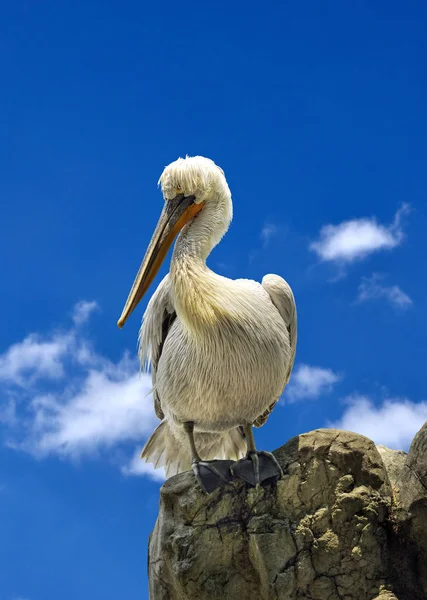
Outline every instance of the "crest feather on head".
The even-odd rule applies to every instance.
[[[167,166],[164,170],[160,178],[158,183],[161,187],[165,200],[172,199],[182,192],[185,196],[196,195],[196,202],[202,201],[205,196],[215,191],[215,188],[223,190],[224,186],[228,189],[223,170],[219,167],[210,159],[200,156],[190,157],[186,155],[186,158],[179,158]]]

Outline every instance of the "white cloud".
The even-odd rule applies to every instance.
[[[79,301],[74,307],[72,316],[73,320],[76,325],[80,325],[87,322],[93,312],[99,310],[99,306],[96,301]]]
[[[363,277],[359,287],[358,301],[361,302],[378,299],[385,299],[397,308],[404,309],[409,308],[413,303],[410,297],[406,293],[402,291],[400,287],[396,285],[388,286],[383,285],[379,282],[383,281],[383,276],[379,274],[374,274],[370,277]]]
[[[21,446],[34,454],[43,456],[50,453],[54,453],[73,458],[79,457],[85,454],[92,454],[120,443],[140,440],[148,435],[155,426],[155,418],[152,406],[152,398],[146,396],[151,387],[151,378],[146,375],[139,377],[135,364],[125,357],[116,364],[106,363],[102,369],[89,371],[77,390],[67,388],[60,394],[51,393],[34,397],[29,406],[29,411],[32,416],[25,441]]]
[[[402,217],[409,212],[410,208],[408,204],[403,204],[397,212],[391,225],[384,225],[377,222],[375,218],[362,218],[345,221],[336,225],[329,224],[322,227],[320,231],[319,239],[311,243],[309,247],[324,261],[333,261],[343,264],[362,259],[372,253],[380,250],[391,249],[401,244],[404,238],[402,226]]]
[[[299,364],[292,374],[289,385],[286,387],[284,395],[285,400],[294,401],[305,399],[313,399],[325,394],[330,393],[333,387],[341,378],[340,376],[329,369],[307,365],[308,364]]]
[[[49,339],[43,339],[37,334],[31,334],[21,342],[11,345],[0,357],[0,380],[23,386],[27,386],[42,378],[59,379],[64,376],[63,358],[73,344],[74,336],[68,333],[51,335]]]
[[[377,407],[369,397],[357,394],[353,394],[345,399],[348,406],[340,420],[334,423],[329,423],[327,426],[351,431],[362,434],[371,439],[377,444],[382,444],[394,449],[408,450],[414,436],[427,419],[427,402],[414,403],[407,399],[394,398],[385,400]]]
[[[10,447],[27,452],[40,458],[50,455],[58,455],[68,460],[108,453],[115,463],[114,455],[123,444],[143,443],[157,423],[153,408],[152,398],[148,394],[152,386],[151,377],[147,375],[140,375],[137,360],[131,360],[126,353],[117,363],[96,352],[80,330],[75,327],[61,334],[53,333],[42,338],[39,334],[32,334],[22,341],[13,345],[0,356],[0,388],[4,401],[0,413],[0,422]],[[138,466],[134,456],[128,466],[120,465],[129,474],[146,474],[153,477],[148,468]],[[92,309],[84,310],[86,320],[93,310],[93,303],[85,302]],[[79,308],[73,315],[82,314]]]

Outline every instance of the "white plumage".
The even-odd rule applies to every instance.
[[[187,435],[183,427],[184,422],[194,422],[194,439],[198,451],[203,460],[217,458],[237,460],[246,453],[246,442],[239,427],[249,424],[263,425],[289,379],[294,361],[297,337],[295,301],[291,289],[284,279],[276,275],[266,275],[261,284],[250,280],[232,280],[215,273],[206,266],[206,258],[228,229],[232,216],[231,195],[222,170],[211,160],[201,157],[186,157],[167,166],[160,179],[167,210],[173,211],[167,204],[177,197],[193,198],[191,217],[181,229],[174,249],[169,273],[162,281],[153,295],[145,312],[139,338],[139,353],[142,365],[152,369],[153,390],[156,412],[161,422],[148,441],[141,456],[156,466],[165,466],[167,476],[191,468],[191,458]],[[136,280],[122,317],[121,325],[139,300],[130,298],[138,286]]]

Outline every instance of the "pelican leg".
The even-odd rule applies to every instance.
[[[281,467],[272,453],[264,451],[257,451],[254,438],[252,424],[247,424],[243,426],[245,435],[247,442],[248,451],[246,456],[233,464],[230,469],[231,473],[243,480],[250,485],[254,487],[258,487],[263,482],[268,480],[273,481],[278,480],[283,474]]]
[[[233,479],[229,468],[233,464],[233,460],[219,460],[203,461],[197,451],[194,440],[194,422],[185,422],[183,425],[188,437],[190,448],[192,464],[192,469],[197,480],[200,486],[205,493],[210,494],[216,489],[226,484],[230,483]]]

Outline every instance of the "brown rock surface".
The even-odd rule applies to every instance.
[[[259,489],[249,489],[239,482],[207,496],[200,491],[191,472],[181,474],[170,479],[162,486],[159,516],[150,541],[149,575],[151,600],[423,600],[427,597],[427,452],[427,426],[417,435],[408,455],[381,447],[377,449],[372,441],[362,436],[344,431],[321,429],[293,438],[274,453],[284,471],[284,477],[275,485]]]
[[[390,519],[393,525],[390,538],[392,566],[396,581],[395,588],[405,600],[427,600],[427,423],[425,423],[414,439],[395,483],[393,509]]]

